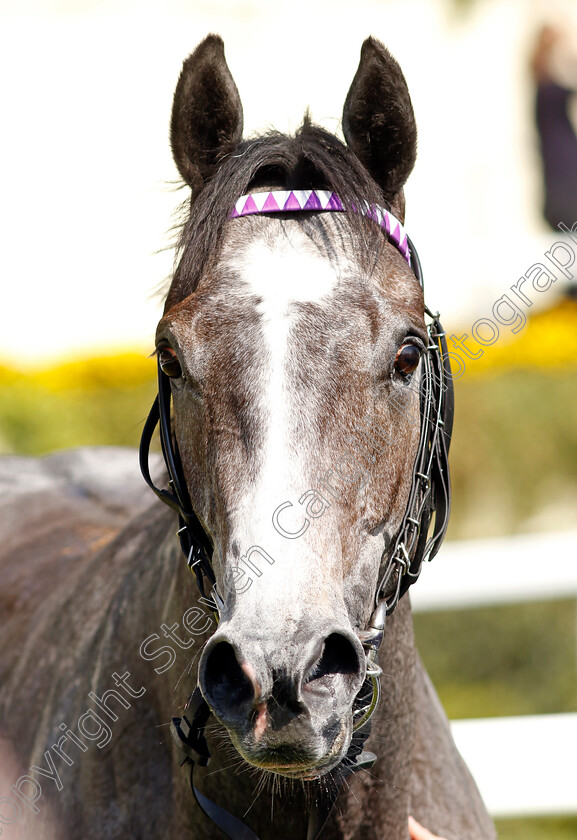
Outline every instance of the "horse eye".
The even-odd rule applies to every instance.
[[[414,344],[409,343],[402,346],[399,350],[395,359],[394,365],[395,371],[403,376],[407,376],[413,372],[417,368],[421,355],[420,349]]]
[[[178,378],[182,376],[182,369],[175,351],[170,347],[164,347],[158,351],[159,362],[163,372],[170,378]]]

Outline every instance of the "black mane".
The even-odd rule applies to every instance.
[[[364,202],[374,203],[390,208],[381,190],[367,172],[353,152],[332,134],[312,124],[307,116],[303,124],[294,136],[273,132],[241,143],[234,152],[223,159],[215,173],[188,205],[190,212],[182,228],[177,248],[177,266],[165,306],[166,311],[194,291],[210,259],[218,252],[223,228],[239,196],[263,187],[283,189],[321,189],[337,192],[347,210]],[[382,239],[377,226],[367,222],[361,215],[351,212],[343,214],[352,236],[360,240],[363,246],[362,251],[374,251],[374,239]]]

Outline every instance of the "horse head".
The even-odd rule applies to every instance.
[[[382,635],[384,619],[420,566],[435,497],[431,490],[431,454],[442,436],[434,422],[435,442],[425,433],[423,382],[435,375],[429,356],[440,353],[427,323],[416,255],[405,238],[403,186],[416,160],[416,127],[407,85],[398,64],[381,44],[368,38],[343,109],[345,144],[306,119],[294,137],[273,133],[243,142],[242,105],[219,38],[210,35],[184,63],[173,102],[171,138],[175,162],[192,195],[182,232],[175,272],[157,334],[157,352],[164,399],[165,455],[173,464],[171,497],[188,528],[201,534],[202,550],[187,555],[210,575],[220,614],[218,628],[205,647],[199,664],[199,686],[213,713],[227,729],[236,748],[249,763],[283,775],[309,779],[324,775],[343,762],[360,718],[374,699],[366,679],[379,671],[370,650]]]

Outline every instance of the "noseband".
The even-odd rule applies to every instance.
[[[410,586],[418,579],[424,562],[432,560],[438,551],[447,529],[450,507],[450,488],[448,453],[452,430],[454,406],[453,388],[445,335],[438,315],[424,308],[431,321],[427,327],[428,345],[424,354],[420,384],[420,435],[407,506],[391,552],[383,551],[388,558],[374,595],[374,609],[367,628],[358,633],[366,655],[366,679],[353,705],[353,735],[350,747],[337,772],[335,789],[311,810],[307,840],[316,840],[326,822],[342,781],[352,772],[372,766],[377,757],[363,749],[380,696],[379,676],[381,671],[375,657],[384,636],[386,620]],[[189,567],[194,573],[203,600],[213,608],[218,619],[223,603],[217,589],[212,562],[213,544],[195,512],[188,490],[171,421],[171,385],[158,363],[158,393],[144,427],[140,445],[140,467],[145,480],[158,497],[178,514],[178,536]],[[201,809],[233,840],[259,840],[246,826],[200,793],[192,781],[194,762],[206,766],[210,756],[203,731],[210,711],[197,686],[186,706],[189,717],[173,718],[172,733],[184,756],[183,761],[191,763],[191,787]],[[318,190],[264,192],[241,196],[230,214],[231,219],[257,214],[308,212],[347,212],[336,193]],[[366,203],[351,210],[376,222],[409,265],[424,291],[423,276],[418,254],[400,222],[385,208]],[[149,468],[149,453],[152,437],[158,424],[160,429],[161,446],[168,473],[168,489],[158,488],[151,479]],[[205,579],[211,584],[209,594],[205,589]]]

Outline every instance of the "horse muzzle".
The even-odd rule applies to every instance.
[[[357,637],[350,629],[326,627],[324,632],[305,639],[296,636],[273,643],[253,634],[237,634],[224,621],[204,649],[199,668],[199,684],[203,695],[216,718],[226,727],[237,750],[251,764],[285,776],[312,779],[327,773],[340,762],[347,752],[352,732],[352,706],[365,678],[366,661],[363,649]]]

